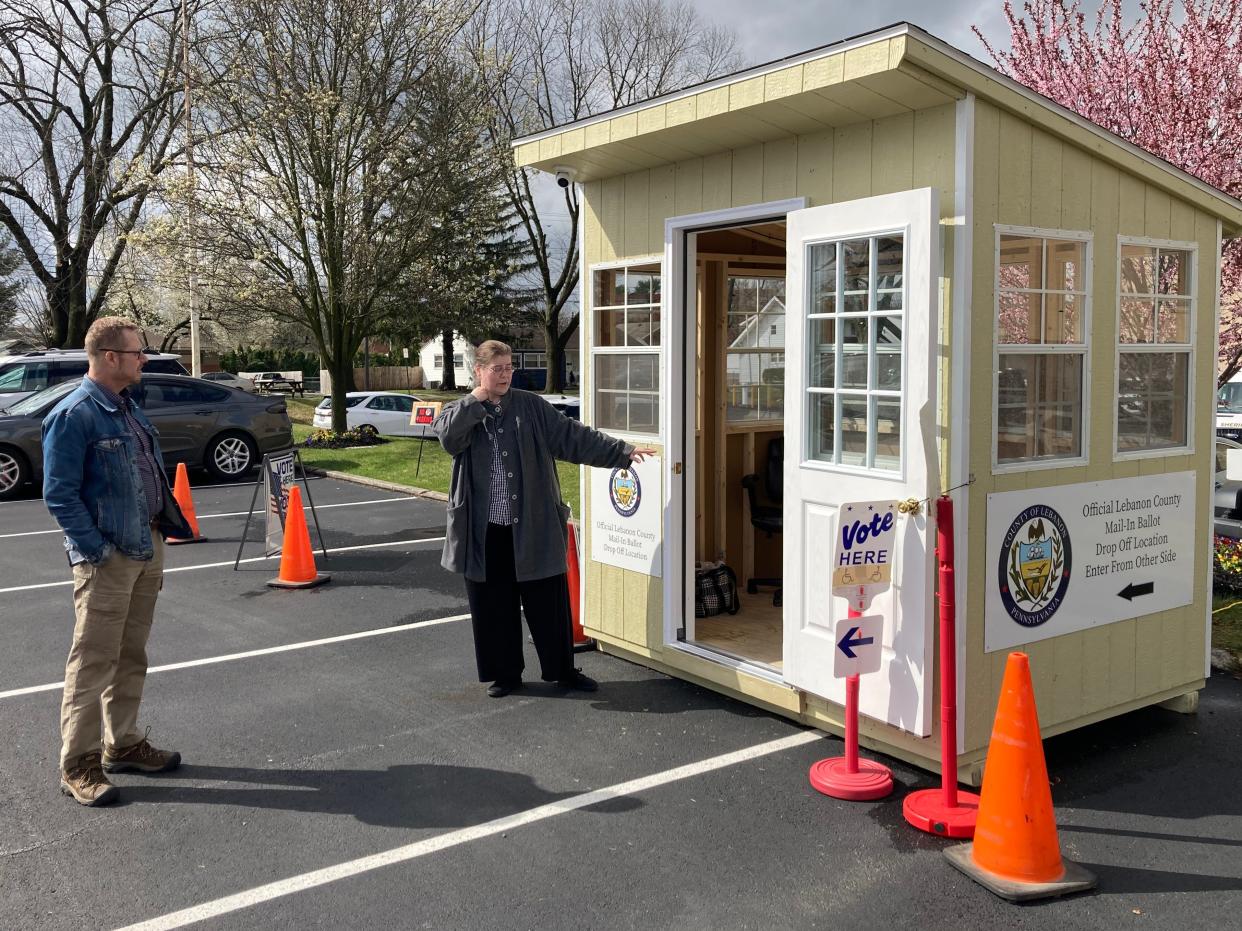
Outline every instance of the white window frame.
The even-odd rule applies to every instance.
[[[994,224],[993,289],[991,330],[992,336],[992,402],[991,447],[992,475],[1087,466],[1090,460],[1090,421],[1092,389],[1091,361],[1094,236],[1093,232]],[[1023,236],[1046,240],[1079,241],[1084,243],[1084,281],[1082,290],[1082,344],[999,344],[999,319],[1001,251],[1001,238],[1008,235]],[[1080,437],[1080,455],[1075,457],[1032,459],[1000,463],[998,457],[1000,357],[1002,355],[1080,355],[1082,359],[1082,375]],[[1038,293],[1046,294],[1047,256],[1041,264],[1043,277]]]
[[[876,334],[873,322],[881,316],[893,316],[893,311],[871,310],[870,297],[877,292],[877,258],[875,249],[869,249],[869,271],[868,310],[865,315],[851,314],[843,317],[840,310],[833,314],[804,313],[802,318],[804,354],[797,362],[803,369],[803,398],[799,400],[804,418],[810,418],[811,408],[810,398],[819,395],[833,395],[834,460],[828,461],[812,457],[809,446],[799,451],[802,460],[801,467],[824,471],[905,480],[908,442],[904,429],[900,437],[897,467],[892,469],[838,462],[842,398],[864,399],[870,408],[871,400],[897,402],[899,406],[899,423],[905,423],[910,364],[906,344],[906,322],[909,311],[909,268],[905,261],[911,233],[909,224],[899,227],[872,229],[804,243],[804,268],[810,268],[810,252],[813,247],[866,238],[870,241],[888,236],[901,236],[903,249],[902,300],[901,387],[896,390],[870,387],[863,389],[818,388],[810,385],[810,353],[812,323],[817,320],[834,319],[839,332],[844,320],[864,316],[868,321],[868,355],[875,346]],[[875,437],[867,427],[865,461],[875,461]],[[843,371],[844,352],[839,334],[836,344],[834,371]],[[811,307],[811,274],[804,274],[803,308]],[[841,282],[845,264],[838,259],[836,269],[838,295],[843,294]],[[804,429],[804,442],[809,445],[811,430],[808,422]],[[868,425],[872,421],[868,412]]]
[[[662,397],[664,381],[664,347],[667,324],[667,277],[663,254],[659,253],[590,264],[587,268],[588,276],[583,289],[588,310],[586,321],[590,342],[589,392],[582,415],[590,425],[610,435],[644,444],[655,441],[662,442],[668,428]],[[655,346],[615,346],[601,347],[596,345],[596,313],[594,280],[596,272],[630,268],[637,266],[655,266],[661,280],[661,300],[653,306],[660,310],[660,343]],[[655,393],[658,428],[655,433],[649,433],[600,427],[595,421],[595,402],[598,389],[595,362],[598,357],[608,355],[630,355],[651,353],[656,359],[656,386]]]
[[[1198,242],[1193,242],[1118,235],[1117,240],[1115,293],[1116,297],[1116,317],[1113,406],[1113,461],[1123,461],[1191,454],[1195,451],[1195,378],[1196,344],[1198,321]],[[1186,443],[1181,446],[1172,446],[1146,450],[1120,450],[1118,409],[1120,373],[1120,358],[1123,352],[1134,354],[1151,353],[1188,352],[1186,411]],[[1189,294],[1175,296],[1189,299],[1188,343],[1121,343],[1121,269],[1123,245],[1134,245],[1189,253]],[[1150,295],[1154,300],[1159,301],[1159,295]]]

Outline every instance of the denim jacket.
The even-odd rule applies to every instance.
[[[45,504],[65,534],[65,546],[71,564],[104,562],[116,549],[131,559],[148,560],[153,556],[150,516],[137,463],[136,438],[129,432],[123,412],[87,377],[80,386],[58,403],[42,424]],[[159,518],[159,530],[167,536],[192,537],[192,531],[173,498],[163,469],[157,469],[165,504]],[[132,411],[135,420],[148,432],[156,463],[163,463],[157,432],[136,404]]]

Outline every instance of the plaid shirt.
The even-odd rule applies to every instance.
[[[488,412],[484,422],[491,446],[488,523],[509,527],[513,522],[513,502],[516,497],[510,490],[510,481],[513,473],[507,467],[507,460],[515,455],[516,445],[510,433],[510,440],[505,443],[504,428],[504,406],[485,404]]]
[[[100,391],[122,411],[128,429],[135,439],[138,452],[137,463],[150,518],[154,519],[164,509],[163,493],[157,472],[150,437],[132,414],[133,401],[129,394],[119,395],[101,384],[95,382]]]

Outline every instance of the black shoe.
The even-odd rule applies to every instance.
[[[521,687],[522,683],[520,679],[516,680],[498,680],[488,687],[487,694],[490,697],[497,698],[506,696],[511,692]]]
[[[594,692],[598,690],[598,683],[590,677],[582,673],[580,669],[574,669],[571,674],[558,680],[558,685],[563,688],[571,689],[586,692]]]

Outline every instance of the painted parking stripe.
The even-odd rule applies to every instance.
[[[318,511],[336,508],[409,501],[428,500],[417,496],[403,496],[381,499],[316,505],[314,510]],[[62,534],[63,532],[59,527],[54,529],[0,534],[0,539],[6,539],[39,535]],[[245,516],[250,512],[239,511],[214,514],[196,515],[197,520],[201,521],[206,519]],[[310,511],[309,506],[305,504],[303,511]],[[256,510],[256,514],[262,513]]]
[[[222,663],[362,639],[451,623],[469,618],[469,613],[439,618],[308,641],[288,644],[254,650],[150,667],[148,674]],[[65,685],[63,681],[0,692],[0,699],[52,691],[61,691]]]
[[[422,538],[333,548],[328,554],[329,556],[346,552],[445,541],[445,536]],[[0,588],[0,594],[58,587],[73,585],[73,578],[60,581],[19,586]],[[188,566],[165,568],[164,574],[235,565],[233,559],[217,562]],[[259,562],[280,558],[281,553],[268,556],[240,559],[239,564]]]
[[[420,841],[257,887],[128,926],[118,931],[170,931],[344,879],[412,860],[457,846],[615,799],[635,795],[675,782],[736,765],[823,739],[826,735],[815,731],[802,731],[792,735],[557,801],[475,826],[442,834]]]

